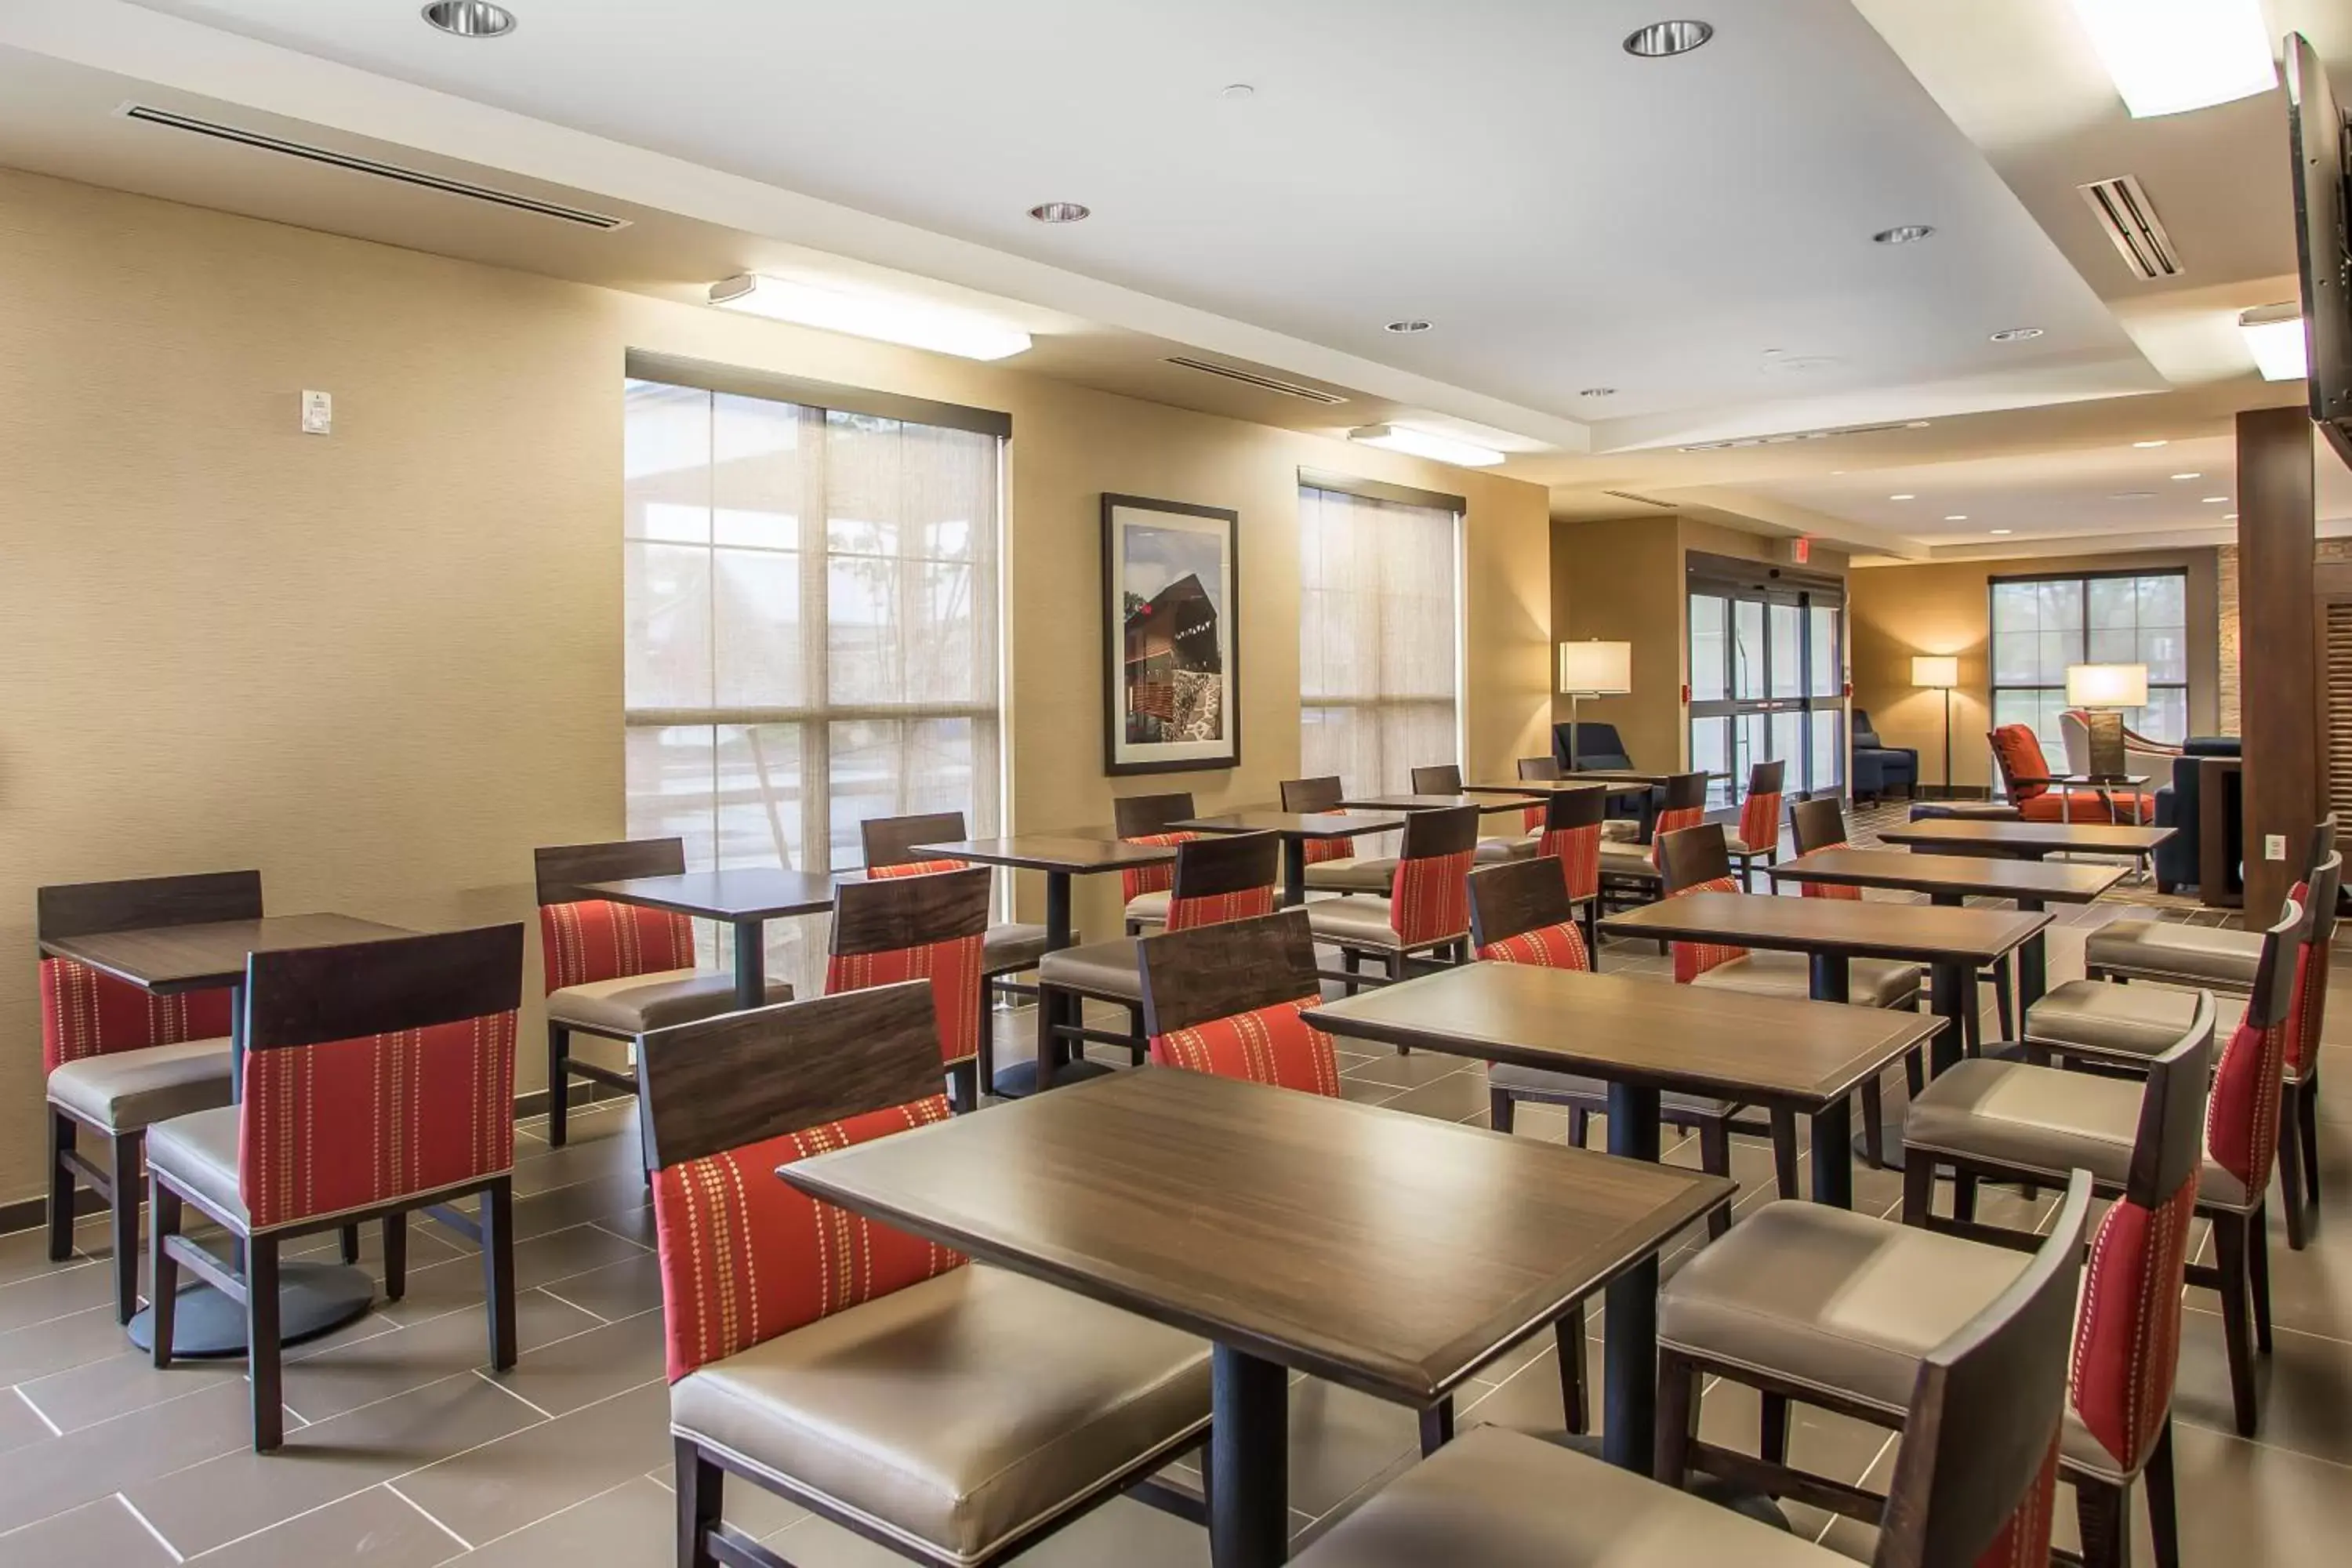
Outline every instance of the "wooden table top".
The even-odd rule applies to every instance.
[[[235,986],[243,984],[248,953],[343,944],[415,934],[408,930],[338,913],[323,912],[262,917],[258,919],[142,929],[51,939],[41,945],[51,955],[78,961],[152,993],[167,994]]]
[[[1878,830],[1877,837],[1888,842],[1935,847],[1967,846],[2038,855],[2068,850],[2138,856],[2148,853],[2173,835],[2176,829],[2167,826],[1950,817],[1909,822]]]
[[[1960,894],[2071,903],[2089,903],[2128,874],[2128,866],[2116,862],[2044,861],[1915,853],[1898,850],[1843,847],[1820,850],[1765,868],[1771,877],[1804,883],[1895,889],[1931,894]]]
[[[1735,893],[1685,893],[1602,920],[1600,929],[1611,934],[1936,963],[1990,963],[2017,948],[2053,922],[2047,913]]]
[[[1426,1407],[1496,1355],[1659,1247],[1675,1231],[1734,1196],[1727,1180],[1292,1090],[1155,1066],[1120,1073],[794,1163],[780,1173],[796,1187],[990,1262],[1383,1398]]]
[[[1405,825],[1402,816],[1339,812],[1313,813],[1289,813],[1276,808],[1250,807],[1172,823],[1175,829],[1219,834],[1234,834],[1265,831],[1300,839],[1325,840],[1400,829]]]
[[[834,901],[833,882],[828,876],[778,868],[742,868],[582,884],[582,891],[595,897],[730,922],[761,921],[830,910]]]
[[[1611,795],[1638,794],[1646,792],[1650,786],[1646,783],[1588,778],[1580,775],[1556,780],[1530,780],[1510,784],[1490,783],[1469,783],[1463,786],[1465,795],[1543,795],[1596,790]]]
[[[1482,815],[1520,812],[1529,805],[1542,805],[1544,796],[1540,793],[1520,790],[1516,799],[1499,795],[1414,794],[1411,793],[1346,799],[1339,803],[1343,808],[1384,811],[1420,811],[1476,806]]]
[[[1173,847],[1129,844],[1114,837],[1098,838],[1078,832],[1022,834],[989,838],[929,843],[913,847],[912,853],[924,857],[952,858],[982,863],[1070,874],[1112,871],[1172,860],[1176,855]]]
[[[1661,984],[1656,979],[1484,962],[1437,972],[1315,1007],[1307,1017],[1329,1033],[1533,1068],[1587,1074],[1612,1082],[1724,1098],[1811,1113],[1835,1103],[1943,1026],[1936,1015],[1759,996]]]

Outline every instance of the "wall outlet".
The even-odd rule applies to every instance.
[[[2285,835],[2271,834],[2264,837],[2264,858],[2275,862],[2286,859]]]
[[[300,427],[303,434],[325,436],[331,433],[331,395],[328,392],[305,389],[301,394],[300,407]]]

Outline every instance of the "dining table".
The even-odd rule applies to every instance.
[[[1276,835],[1282,844],[1282,905],[1288,908],[1305,904],[1307,897],[1307,845],[1402,829],[1405,823],[1402,816],[1347,812],[1293,813],[1272,807],[1254,806],[1175,821],[1170,825],[1173,830],[1223,835],[1267,832]]]
[[[749,867],[625,879],[580,885],[587,896],[711,920],[732,928],[735,1007],[744,1011],[765,1005],[766,924],[770,920],[828,911],[834,903],[833,880],[825,874],[771,867]]]
[[[1511,786],[1507,790],[1482,793],[1467,792],[1450,794],[1402,793],[1344,798],[1339,804],[1343,809],[1385,812],[1415,812],[1476,807],[1482,816],[1523,812],[1527,808],[1543,804],[1546,793],[1525,786]]]
[[[43,953],[85,964],[154,996],[224,989],[230,992],[231,1101],[241,1100],[247,1024],[244,992],[248,956],[253,953],[338,945],[415,934],[403,928],[337,912],[313,912],[54,937],[40,942]],[[341,1265],[291,1260],[280,1268],[280,1342],[292,1343],[329,1331],[366,1313],[373,1299],[373,1281],[364,1269]],[[210,1285],[192,1279],[181,1286],[174,1305],[173,1354],[191,1358],[244,1356],[247,1345],[246,1309]],[[126,1330],[133,1345],[150,1351],[154,1341],[152,1306],[135,1313]]]
[[[1902,822],[1875,830],[1881,841],[1941,853],[1967,853],[2038,860],[2055,854],[2094,854],[2144,858],[2177,831],[2169,826],[2031,820],[1963,816]]]
[[[1212,1344],[1213,1435],[1206,1464],[1211,1562],[1218,1568],[1269,1568],[1286,1560],[1290,1528],[1286,1447],[1290,1373],[1297,1371],[1429,1413],[1508,1349],[1553,1325],[1577,1302],[1650,1262],[1669,1238],[1735,1197],[1729,1181],[1323,1096],[1179,1069],[1150,1066],[784,1165],[777,1174],[804,1193],[1006,1268],[1198,1335]],[[1648,1329],[1654,1358],[1654,1319],[1611,1308],[1603,1330],[1610,1339]],[[1649,1449],[1619,1440],[1618,1461],[1646,1472]]]

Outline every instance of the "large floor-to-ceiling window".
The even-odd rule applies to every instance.
[[[2066,707],[2066,667],[2086,663],[2145,664],[2147,670],[2149,704],[2125,712],[2126,725],[2154,741],[2178,742],[2187,734],[2188,681],[2186,574],[2173,571],[1994,578],[1990,586],[1994,724],[2022,723],[2033,728],[2053,767],[2062,766],[2065,754],[2059,716]]]
[[[627,830],[632,837],[680,836],[693,868],[772,865],[835,872],[861,865],[859,823],[867,816],[960,809],[975,833],[997,826],[1001,787],[997,576],[1001,437],[979,411],[939,410],[974,427],[925,421],[885,400],[845,396],[825,406],[822,389],[787,388],[802,399],[752,395],[737,377],[713,376],[731,390],[653,380],[635,358],[625,391],[625,710]],[[814,921],[771,925],[771,964],[800,982],[815,977]]]
[[[1461,753],[1457,690],[1461,636],[1458,559],[1461,500],[1387,487],[1334,488],[1349,481],[1301,476],[1301,767],[1304,777],[1337,775],[1356,794],[1404,791],[1412,767],[1458,763]]]

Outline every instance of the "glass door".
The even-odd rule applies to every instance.
[[[1688,598],[1691,766],[1710,773],[1709,806],[1730,807],[1743,800],[1750,765],[1773,759],[1787,763],[1784,790],[1790,795],[1842,790],[1844,779],[1843,606],[1836,594],[1799,586],[1757,586],[1694,583]]]

